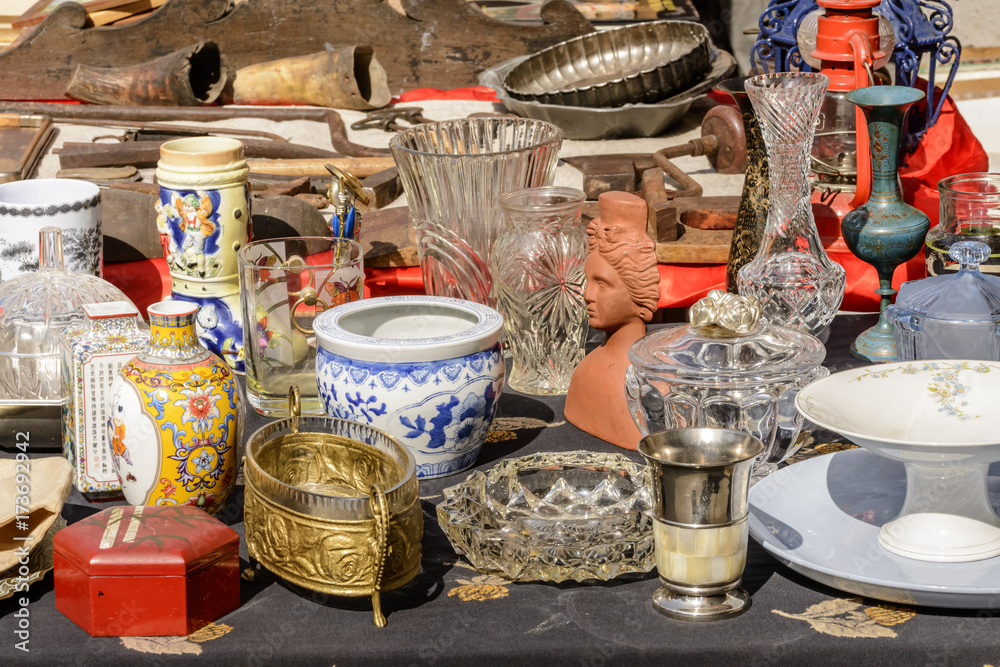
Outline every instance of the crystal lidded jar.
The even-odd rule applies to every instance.
[[[61,228],[49,226],[39,231],[39,251],[40,263],[38,272],[18,275],[0,284],[0,405],[43,402],[58,404],[62,397],[61,376],[60,333],[70,325],[82,324],[86,319],[82,305],[120,301],[130,302],[125,294],[111,283],[95,276],[67,271],[64,264]]]
[[[887,307],[885,315],[894,328],[896,346],[899,361],[938,359],[967,359],[1000,361],[1000,277],[982,273],[978,267],[990,258],[990,248],[987,244],[971,241],[960,241],[950,245],[949,255],[960,267],[958,272],[904,283],[900,288],[896,303]]]
[[[822,342],[806,333],[759,319],[759,306],[754,300],[715,289],[689,309],[690,324],[668,326],[649,333],[631,346],[628,353],[630,364],[626,374],[626,392],[632,417],[643,436],[669,429],[722,428],[741,431],[762,440],[765,448],[754,475],[761,478],[798,450],[803,418],[793,405],[801,388],[829,373],[822,365],[827,352]]]
[[[503,195],[500,200],[505,227],[491,254],[491,266],[498,309],[503,315],[505,331],[512,355],[512,369],[507,381],[509,387],[524,393],[540,395],[566,394],[574,370],[583,358],[589,325],[584,293],[586,282],[584,267],[588,253],[588,238],[580,219],[580,210],[586,194],[574,188],[550,186],[517,190]]]
[[[809,166],[814,128],[828,83],[826,76],[810,73],[780,73],[756,76],[748,80],[745,86],[760,124],[768,156],[770,197],[767,223],[757,256],[739,271],[738,282],[740,295],[757,297],[766,320],[814,334],[826,327],[834,317],[844,296],[845,273],[843,268],[830,260],[823,247],[815,224],[810,199]]]

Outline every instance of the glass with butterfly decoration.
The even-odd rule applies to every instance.
[[[249,402],[259,413],[269,417],[287,416],[289,387],[296,385],[301,388],[301,414],[324,414],[324,408],[318,398],[315,379],[316,341],[312,326],[314,318],[325,310],[363,298],[363,248],[354,240],[319,237],[297,237],[262,240],[247,244],[238,252],[241,303],[245,336],[246,389]]]

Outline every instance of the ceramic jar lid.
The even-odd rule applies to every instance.
[[[645,376],[658,376],[665,381],[703,386],[736,385],[764,385],[798,378],[809,374],[821,366],[826,354],[824,345],[810,334],[759,320],[760,308],[756,298],[733,295],[721,290],[715,290],[689,309],[689,324],[672,326],[648,334],[634,343],[628,352],[631,364]]]
[[[986,243],[964,241],[953,244],[949,249],[949,257],[959,263],[960,268],[958,272],[907,282],[901,286],[894,306],[889,306],[897,313],[912,313],[933,319],[963,321],[1000,321],[1000,278],[981,273],[977,267],[989,258],[991,250]]]
[[[484,305],[459,299],[416,295],[372,298],[340,305],[319,315],[313,324],[319,346],[334,354],[351,359],[384,362],[416,362],[441,360],[464,356],[489,349],[497,344],[502,327],[502,317],[497,311]]]

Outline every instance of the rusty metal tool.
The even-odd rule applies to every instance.
[[[160,145],[165,141],[135,141],[131,142],[103,143],[67,142],[58,151],[61,168],[65,169],[130,165],[141,168],[146,167],[155,167],[159,159]],[[268,158],[278,160],[312,158],[318,159],[341,156],[326,150],[296,144],[244,138],[243,143],[245,155],[249,158]]]
[[[564,158],[565,162],[581,170],[583,174],[583,188],[589,199],[596,199],[602,192],[617,190],[636,192],[646,170],[659,166],[669,176],[679,183],[687,175],[672,165],[665,165],[663,161],[682,156],[707,156],[711,165],[720,173],[730,174],[741,173],[746,169],[746,143],[741,116],[734,107],[718,105],[707,112],[701,124],[701,136],[683,144],[662,149],[656,153],[660,158],[642,154],[598,155]],[[693,196],[689,193],[682,192],[679,196]],[[689,190],[691,181],[684,188]]]
[[[334,150],[344,155],[354,157],[377,157],[390,155],[388,148],[376,148],[354,143],[348,139],[343,121],[339,113],[333,109],[301,107],[189,107],[98,105],[78,105],[36,102],[5,102],[3,107],[17,113],[45,113],[50,115],[58,122],[73,122],[79,119],[156,122],[161,121],[203,122],[248,118],[256,118],[274,121],[308,120],[327,124]]]
[[[422,116],[423,109],[419,107],[389,107],[385,108],[369,111],[364,118],[351,124],[351,129],[357,130],[379,128],[387,132],[397,132],[409,126],[432,122],[432,120]],[[405,121],[408,126],[400,125],[400,121]]]
[[[279,134],[257,130],[234,128],[222,128],[138,121],[115,121],[84,119],[60,119],[60,122],[77,125],[111,128],[118,128],[128,130],[169,133],[173,134],[202,136],[209,135],[218,135],[266,139],[287,143],[288,139]]]

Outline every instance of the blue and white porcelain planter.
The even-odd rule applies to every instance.
[[[487,306],[452,298],[425,296],[398,296],[368,299],[342,305],[321,314],[313,323],[319,346],[316,371],[318,391],[327,415],[369,424],[390,434],[411,449],[417,461],[417,477],[425,479],[457,473],[475,464],[495,413],[504,380],[504,365],[498,341],[502,326],[501,315]]]

